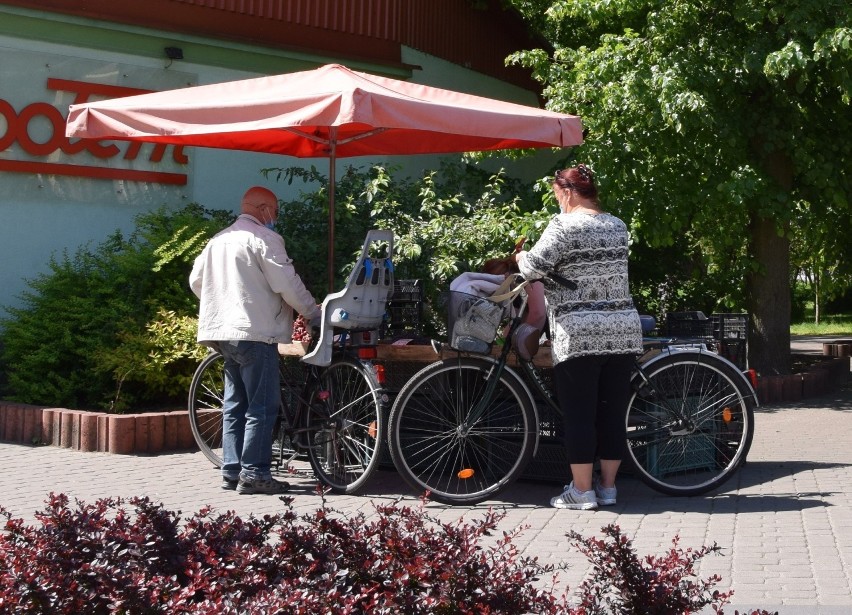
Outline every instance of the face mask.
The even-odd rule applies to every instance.
[[[270,230],[274,230],[275,228],[275,226],[274,221],[271,221],[264,223],[264,226]]]

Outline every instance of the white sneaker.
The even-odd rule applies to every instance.
[[[608,488],[601,486],[598,480],[595,480],[594,485],[594,490],[596,495],[597,503],[601,506],[610,506],[616,504],[617,490],[615,486]]]
[[[551,499],[550,503],[552,507],[563,509],[584,510],[590,510],[598,508],[598,501],[594,490],[584,491],[579,491],[575,489],[572,481],[570,485],[565,486],[563,493],[560,495]]]

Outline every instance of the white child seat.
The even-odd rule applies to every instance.
[[[343,290],[327,295],[322,304],[322,316],[320,338],[314,349],[302,358],[304,362],[325,367],[331,363],[334,341],[335,329],[342,329],[352,331],[374,330],[379,328],[386,313],[387,305],[394,288],[392,259],[393,253],[393,231],[373,229],[368,232],[359,258]],[[386,250],[384,256],[370,256],[382,250]]]

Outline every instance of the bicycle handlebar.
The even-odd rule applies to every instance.
[[[549,279],[566,288],[570,290],[577,290],[578,284],[574,281],[568,279],[561,275],[554,272],[550,272],[546,275]]]

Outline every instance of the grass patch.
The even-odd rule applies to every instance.
[[[805,321],[791,324],[791,335],[812,335],[816,336],[821,335],[848,335],[852,336],[852,314],[848,314],[828,315],[821,318],[821,322],[818,324],[813,323],[813,313],[812,308],[809,308]]]

